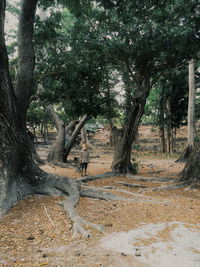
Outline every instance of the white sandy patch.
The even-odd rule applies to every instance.
[[[101,247],[108,249],[113,250],[130,255],[138,255],[137,260],[142,263],[144,263],[151,267],[190,267],[200,267],[200,225],[195,225],[187,224],[174,221],[176,222],[164,223],[152,224],[144,225],[131,231],[125,232],[113,233],[105,237],[101,241]],[[165,231],[165,229],[171,229],[169,233],[169,237],[165,239],[160,236],[159,233],[161,231]]]

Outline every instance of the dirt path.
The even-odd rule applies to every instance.
[[[91,229],[92,237],[88,239],[81,237],[72,239],[72,224],[63,210],[57,203],[58,198],[46,197],[32,197],[19,202],[0,222],[0,266],[79,266],[117,266],[121,267],[128,266],[147,266],[152,267],[161,266],[186,267],[185,263],[195,267],[200,265],[199,253],[200,238],[200,214],[199,210],[200,202],[200,190],[188,191],[181,190],[140,193],[140,188],[129,188],[118,184],[119,180],[127,183],[134,182],[125,177],[116,177],[103,180],[98,180],[87,183],[95,187],[111,186],[117,186],[121,191],[117,193],[125,196],[123,189],[133,194],[138,194],[138,199],[149,197],[156,199],[160,203],[144,202],[111,202],[82,198],[77,208],[80,215],[92,222],[106,225],[103,234]],[[143,157],[139,159],[141,164],[138,175],[143,176],[163,177],[178,173],[183,168],[182,164],[174,163],[174,159],[163,159]],[[109,171],[112,155],[108,150],[104,151],[96,148],[89,167],[89,174],[93,175]],[[71,169],[66,169],[44,165],[43,170],[75,178],[80,176]],[[179,242],[172,243],[178,236],[190,244],[186,249],[183,256]],[[134,181],[135,183],[149,187],[159,186],[161,183]],[[166,265],[156,265],[165,261],[169,263]],[[193,239],[192,231],[196,234],[197,239]],[[192,230],[187,233],[187,229]]]

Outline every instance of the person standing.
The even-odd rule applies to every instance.
[[[88,164],[90,161],[90,155],[87,144],[83,144],[83,147],[80,153],[80,162],[81,176],[85,175],[86,177],[87,173],[87,170]]]

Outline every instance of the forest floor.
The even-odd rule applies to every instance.
[[[0,266],[59,266],[68,267],[84,266],[94,267],[98,266],[135,267],[163,267],[167,266],[176,267],[200,266],[200,189],[190,190],[185,189],[154,191],[146,191],[141,188],[130,188],[118,183],[121,182],[132,183],[149,188],[166,184],[156,182],[136,181],[124,176],[119,176],[102,180],[90,181],[87,185],[98,187],[112,186],[118,189],[112,193],[135,198],[136,202],[109,201],[81,198],[77,208],[78,213],[89,221],[100,224],[104,224],[106,230],[102,233],[90,228],[92,236],[87,239],[81,236],[74,238],[72,234],[72,223],[63,209],[57,202],[59,198],[38,196],[27,198],[16,204],[3,218],[0,222]],[[140,139],[144,141],[139,146],[142,151],[135,152],[139,164],[138,177],[175,177],[183,169],[184,164],[175,162],[178,154],[168,157],[157,152],[156,143],[158,136],[156,132],[152,132],[150,127],[143,127],[140,132]],[[105,145],[109,139],[106,132],[100,132],[93,140],[88,175],[102,174],[110,170],[113,151]],[[50,166],[45,164],[42,168],[46,171],[65,176],[77,178],[80,174],[71,169]],[[40,156],[45,156],[46,148],[39,147]],[[73,151],[72,157],[78,152]],[[181,132],[180,136],[186,133]]]

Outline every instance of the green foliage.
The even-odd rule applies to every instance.
[[[200,20],[198,14],[198,0],[172,0],[162,1],[151,0],[137,1],[127,0],[100,0],[96,1],[88,0],[60,0],[54,1],[40,0],[39,5],[46,13],[46,19],[42,20],[38,15],[36,19],[34,40],[36,55],[36,75],[37,83],[43,86],[43,92],[39,95],[44,103],[53,103],[60,104],[63,110],[72,117],[76,117],[86,113],[94,116],[103,115],[108,119],[116,118],[118,124],[126,121],[129,108],[133,103],[132,99],[135,93],[135,88],[142,83],[147,76],[153,85],[163,72],[162,78],[156,85],[147,103],[146,109],[154,121],[158,124],[160,119],[163,115],[166,98],[170,96],[172,100],[173,120],[175,126],[179,125],[184,116],[182,110],[185,110],[185,96],[182,89],[181,80],[173,84],[168,82],[177,79],[178,74],[169,76],[172,67],[184,64],[189,59],[196,56],[196,52],[199,47],[199,32]],[[113,88],[117,82],[114,73],[116,69],[123,79],[125,96],[124,103],[119,103],[116,92]],[[9,50],[10,55],[15,54],[15,44]],[[14,12],[19,12],[10,7],[8,8]],[[160,108],[155,107],[159,102]],[[14,66],[17,61],[12,61]],[[13,79],[15,74],[13,70]]]
[[[167,71],[161,76],[159,80],[155,85],[148,98],[147,103],[145,109],[145,115],[143,119],[143,122],[161,127],[162,128],[166,123],[167,117],[166,106],[166,102],[168,98],[170,98],[170,102],[171,118],[172,128],[178,128],[183,125],[187,115],[188,90],[188,71],[186,65],[183,69],[172,69],[171,71]]]
[[[158,88],[153,91],[154,95],[159,93],[160,97],[152,96],[151,105],[147,106],[155,123],[160,124],[164,117],[165,109],[165,103],[170,94],[173,124],[173,127],[179,127],[181,124],[185,115],[186,100],[185,95],[185,90],[181,91],[184,86],[180,85],[180,81],[175,84],[169,84],[165,79],[174,79],[170,73],[171,69],[179,66],[183,67],[189,59],[196,56],[196,52],[199,48],[199,30],[198,1],[175,0],[159,1],[133,1],[129,0],[113,1],[89,1],[79,1],[79,9],[82,8],[78,20],[81,21],[77,28],[80,34],[76,44],[81,40],[81,45],[85,44],[98,54],[100,50],[104,52],[100,58],[104,59],[103,54],[113,67],[113,69],[117,69],[122,76],[125,83],[125,99],[123,107],[124,111],[120,112],[121,117],[126,123],[131,104],[135,103],[131,100],[134,96],[135,88],[141,85],[143,80],[148,76],[151,81],[151,85],[156,83],[162,72],[164,78],[159,80]],[[130,86],[127,87],[125,80],[130,79]],[[151,107],[153,101],[154,106],[159,103],[160,108],[155,107]],[[88,2],[92,5],[89,10],[88,6]],[[84,24],[86,31],[81,30]],[[87,9],[83,6],[87,3]]]
[[[31,103],[27,114],[27,125],[33,128],[40,126],[40,125],[48,122],[49,123],[50,123],[47,115],[44,109],[40,104],[38,101],[35,101]]]
[[[198,136],[196,135],[194,139],[195,144],[196,143],[199,143],[200,141],[200,136]]]
[[[20,3],[14,3],[16,4],[11,3],[11,0],[8,0],[6,4],[6,11],[7,11],[13,15],[18,16],[19,16],[20,12],[19,5],[20,7]]]
[[[60,10],[51,11],[51,16],[42,21],[38,17],[36,26],[35,41],[37,60],[37,68],[39,83],[43,85],[44,90],[40,96],[43,102],[58,103],[62,102],[65,111],[70,113],[74,116],[79,116],[87,113],[94,116],[102,114],[108,114],[111,118],[115,113],[111,107],[108,107],[111,102],[113,107],[115,94],[109,90],[111,86],[115,83],[115,79],[113,75],[109,75],[110,69],[102,47],[95,38],[95,36],[90,36],[90,28],[81,21],[83,20],[77,20],[66,8],[61,14]]]

